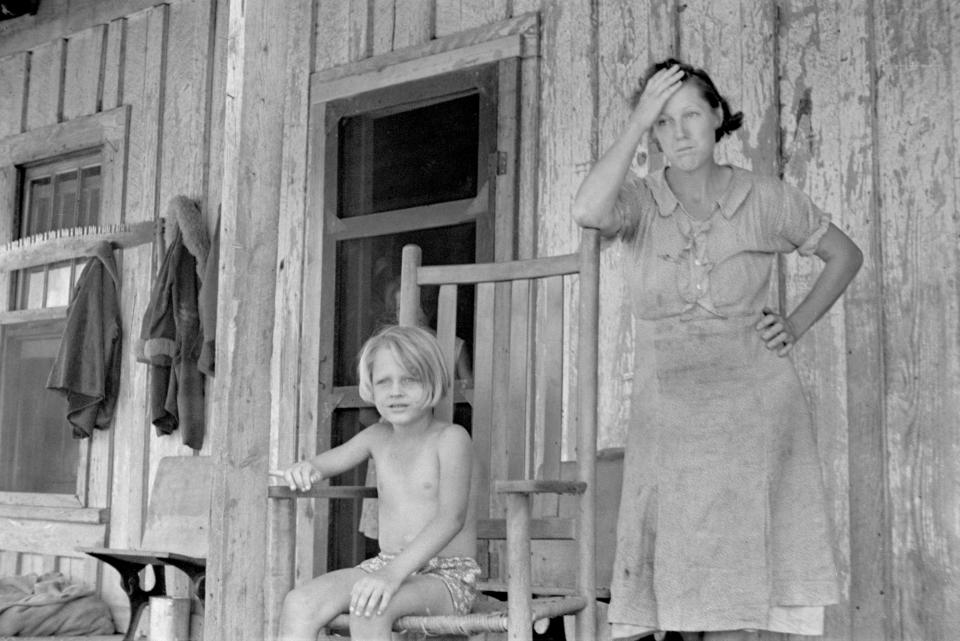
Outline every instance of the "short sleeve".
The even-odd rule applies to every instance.
[[[830,225],[831,219],[829,215],[822,210],[802,191],[791,185],[783,183],[784,189],[780,215],[776,232],[781,241],[785,241],[784,250],[788,251],[797,250],[799,254],[806,256],[813,254]]]
[[[643,178],[631,172],[624,181],[620,188],[613,212],[620,224],[619,236],[623,242],[632,242],[636,240],[640,229],[643,217],[653,211],[656,205],[652,195]]]

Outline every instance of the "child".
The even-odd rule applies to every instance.
[[[473,459],[470,438],[464,427],[435,419],[433,409],[451,388],[451,377],[443,361],[439,346],[433,334],[416,326],[386,326],[365,343],[358,362],[360,397],[376,406],[382,420],[366,428],[344,444],[297,463],[283,472],[291,488],[308,490],[312,483],[338,475],[372,457],[378,471],[380,554],[356,567],[329,572],[293,589],[284,599],[279,636],[284,641],[316,640],[319,631],[340,613],[349,612],[351,637],[370,641],[391,639],[392,622],[407,614],[449,615],[469,613],[476,594],[475,584],[480,571],[476,561],[476,524],[470,499]]]

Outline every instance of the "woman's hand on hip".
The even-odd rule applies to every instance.
[[[767,349],[777,352],[777,356],[785,356],[789,353],[799,337],[788,319],[775,312],[767,306],[762,309],[762,317],[755,327]]]

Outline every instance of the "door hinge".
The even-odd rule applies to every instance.
[[[499,176],[507,174],[508,168],[508,153],[503,151],[496,151],[496,174]]]

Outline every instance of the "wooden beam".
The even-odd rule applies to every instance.
[[[314,101],[326,102],[394,85],[479,66],[522,55],[522,39],[517,34],[426,56],[413,60],[403,61],[377,68],[367,72],[323,82],[316,74],[312,82],[311,96]]]
[[[23,505],[0,505],[0,518],[19,519],[30,519],[42,521],[51,521],[69,523],[103,524],[109,521],[110,510],[106,508],[69,508]]]
[[[222,206],[220,291],[218,309],[217,373],[213,387],[212,422],[222,425],[221,441],[213,446],[216,465],[213,487],[210,552],[204,629],[207,641],[224,641],[242,638],[272,638],[274,633],[267,622],[265,584],[267,577],[265,554],[251,554],[251,550],[267,550],[269,514],[264,494],[270,453],[271,369],[265,365],[272,360],[283,156],[285,96],[291,89],[288,60],[301,58],[301,48],[310,48],[312,23],[300,17],[309,14],[310,0],[289,1],[281,12],[270,0],[231,0],[227,67]]]
[[[4,532],[3,545],[4,550],[42,555],[84,558],[84,554],[75,548],[102,546],[105,540],[106,524],[95,523],[56,522],[5,517],[0,517],[0,531]]]
[[[321,70],[313,74],[311,81],[313,87],[346,78],[365,75],[381,71],[387,68],[467,47],[488,43],[519,34],[538,30],[538,14],[530,13],[507,20],[434,40],[423,44],[407,47],[387,54],[371,57]]]

